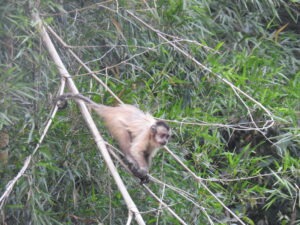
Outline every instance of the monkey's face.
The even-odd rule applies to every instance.
[[[153,127],[152,128],[154,135],[154,141],[160,146],[166,145],[167,144],[170,137],[171,133],[170,129],[164,126],[158,125],[157,125]]]

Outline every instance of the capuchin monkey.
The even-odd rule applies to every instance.
[[[132,105],[124,104],[114,107],[98,104],[86,97],[80,94],[75,94],[67,93],[58,97],[57,102],[59,108],[64,101],[66,104],[66,99],[76,99],[82,100],[88,104],[103,120],[106,126],[113,137],[118,143],[133,174],[141,180],[141,184],[149,182],[148,174],[152,159],[159,148],[167,144],[171,134],[171,128],[163,121],[154,119],[149,113],[145,113]]]

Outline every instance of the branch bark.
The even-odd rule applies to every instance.
[[[86,123],[92,134],[97,146],[101,153],[115,181],[126,203],[129,210],[135,215],[135,219],[137,223],[141,225],[145,224],[145,223],[135,204],[129,194],[112,161],[106,147],[105,143],[98,130],[85,104],[79,99],[77,102],[80,108],[80,110]],[[62,77],[66,79],[68,87],[72,93],[79,93],[79,92],[69,73],[68,72],[59,56],[50,38],[41,20],[37,11],[34,11],[33,15],[32,15],[34,23],[42,39],[44,45],[47,49],[59,72]]]

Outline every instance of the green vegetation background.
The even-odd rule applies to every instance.
[[[300,132],[300,74],[299,70],[300,48],[299,1],[264,0],[260,1],[174,0],[66,1],[42,0],[38,8],[40,15],[100,78],[126,103],[135,104],[159,117],[169,120],[174,133],[169,147],[191,170],[204,179],[210,190],[229,208],[247,224],[300,224],[300,181],[299,148]],[[71,103],[68,108],[59,112],[25,175],[18,182],[0,212],[0,224],[126,224],[128,213],[126,206],[89,133],[75,104]],[[31,18],[33,1],[9,0],[0,3],[0,171],[0,195],[4,192],[6,184],[15,177],[23,165],[25,157],[32,153],[53,107],[52,100],[57,93],[61,78],[43,46]],[[209,224],[207,214],[214,224],[238,224],[219,203],[204,189],[166,152],[160,151],[153,163],[151,174],[167,184],[177,188],[176,190],[153,183],[148,186],[169,205],[188,224]],[[137,180],[117,166],[133,199],[141,211],[147,224],[179,224],[166,210],[157,211],[160,205],[139,186]],[[100,103],[115,105],[115,101],[74,59],[58,42],[54,41],[67,68],[73,76],[81,93]],[[262,109],[247,98],[237,94],[214,74],[219,74],[262,104],[274,115],[275,124],[272,128],[259,131],[234,129],[228,125],[243,125],[252,126],[250,114],[259,127],[270,119]],[[160,37],[158,31],[209,69],[201,68]],[[113,142],[99,120],[99,126],[107,141]],[[151,26],[154,30],[144,25],[131,16],[128,10]],[[190,126],[173,121],[191,122]]]

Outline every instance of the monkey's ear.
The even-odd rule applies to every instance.
[[[151,128],[151,132],[155,134],[157,131],[157,126],[156,125],[152,125]]]

